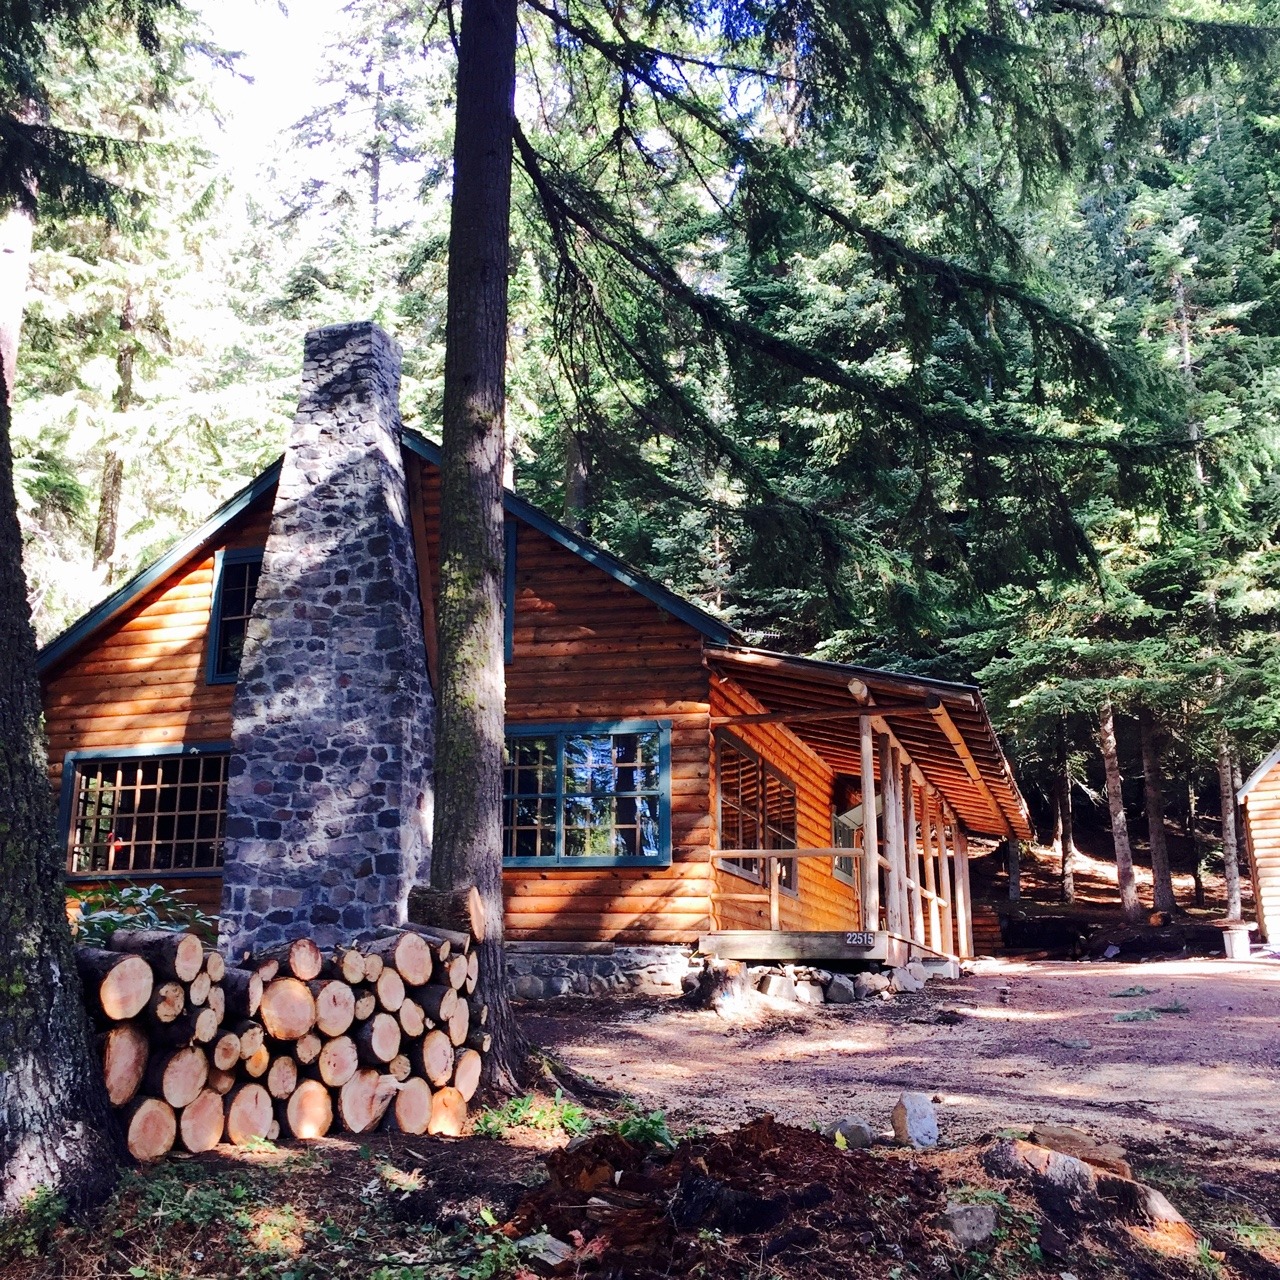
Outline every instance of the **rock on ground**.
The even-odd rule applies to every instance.
[[[917,1092],[904,1092],[892,1110],[892,1123],[896,1140],[901,1144],[918,1148],[937,1146],[939,1135],[936,1111],[928,1094]]]
[[[979,1204],[948,1203],[942,1215],[942,1225],[953,1236],[960,1247],[966,1250],[978,1248],[994,1235],[998,1224],[995,1206]]]
[[[836,974],[832,978],[825,992],[825,998],[828,1003],[839,1004],[851,1003],[859,998],[856,983],[844,974]]]
[[[842,1135],[846,1144],[850,1149],[864,1149],[874,1145],[875,1133],[871,1126],[864,1119],[857,1117],[846,1117],[825,1126],[822,1131],[824,1136],[833,1139],[838,1135]]]
[[[1017,1139],[1000,1139],[984,1152],[981,1161],[987,1172],[993,1176],[1028,1183],[1046,1208],[1056,1212],[1078,1208],[1082,1202],[1094,1198],[1097,1193],[1097,1179],[1091,1167],[1079,1158]]]

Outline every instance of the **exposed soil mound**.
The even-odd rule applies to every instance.
[[[548,1156],[549,1183],[522,1201],[506,1232],[519,1237],[546,1230],[551,1236],[576,1245],[577,1261],[598,1260],[597,1276],[634,1280],[683,1275],[739,1280],[766,1260],[769,1273],[778,1277],[840,1276],[844,1280],[886,1277],[911,1262],[919,1273],[933,1271],[941,1248],[930,1223],[944,1203],[940,1176],[906,1156],[874,1157],[858,1151],[841,1151],[815,1132],[777,1123],[768,1115],[729,1133],[680,1142],[674,1151],[605,1134]]]

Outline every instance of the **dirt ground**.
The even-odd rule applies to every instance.
[[[766,1111],[800,1126],[855,1114],[882,1128],[900,1091],[907,1088],[938,1094],[944,1137],[950,1142],[972,1141],[987,1131],[1039,1121],[1075,1124],[1123,1142],[1174,1132],[1216,1143],[1238,1143],[1280,1158],[1280,963],[1178,960],[1134,964],[988,961],[957,982],[931,981],[923,993],[843,1006],[775,1006],[755,1026],[731,1027],[713,1013],[682,1010],[671,1001],[594,1003],[587,1019],[579,1002],[526,1007],[523,1018],[531,1035],[577,1070],[683,1122],[723,1128]]]

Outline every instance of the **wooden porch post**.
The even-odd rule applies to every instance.
[[[953,916],[955,903],[953,878],[946,833],[946,813],[944,809],[940,814],[938,829],[939,847],[939,891],[943,897],[943,905],[941,911],[941,924],[944,943],[942,950],[949,954],[958,953],[959,948],[958,941],[953,936]]]
[[[937,851],[936,811],[932,795],[924,788],[922,797],[924,812],[922,832],[925,856],[925,886],[931,895],[929,902],[929,917],[928,944],[933,951],[946,951],[942,944],[942,934],[936,859]]]
[[[957,818],[955,840],[955,881],[958,954],[963,958],[971,958],[974,952],[972,908],[970,890],[967,837]]]
[[[878,828],[876,810],[876,794],[874,778],[875,756],[874,732],[869,717],[863,717],[860,721],[861,775],[863,822],[863,852],[861,868],[862,926],[865,931],[878,931],[880,905],[878,851]]]
[[[923,945],[925,941],[920,850],[917,834],[917,818],[921,811],[917,803],[916,788],[907,765],[903,770],[905,809],[906,862],[909,884],[909,897],[912,938],[916,942]]]
[[[765,862],[769,885],[770,929],[775,932],[780,931],[780,893],[779,878],[780,864],[777,858],[771,857],[766,857]]]
[[[885,837],[887,861],[889,865],[886,886],[888,930],[901,938],[906,936],[907,922],[903,912],[905,863],[902,836],[903,820],[899,792],[901,784],[897,750],[891,746],[888,735],[880,735],[880,769],[884,800]]]

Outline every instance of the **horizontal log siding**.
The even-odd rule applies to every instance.
[[[1276,764],[1255,786],[1245,799],[1245,818],[1246,838],[1257,918],[1262,936],[1266,941],[1273,943],[1280,939],[1280,764]]]
[[[72,656],[45,682],[44,703],[51,781],[57,796],[61,787],[64,760],[67,752],[222,742],[230,739],[233,685],[206,683],[207,639],[211,611],[215,553],[219,550],[262,547],[270,520],[271,494],[238,519],[221,544],[205,548],[95,637],[93,643]],[[221,876],[168,874],[155,877],[170,888],[179,889],[203,910],[216,915],[220,905]],[[76,877],[72,884],[89,886],[99,881]]]
[[[789,729],[779,723],[731,726],[730,732],[796,785],[798,846],[815,848],[830,847],[834,774],[827,764]],[[834,876],[831,862],[822,857],[797,860],[799,896],[780,893],[780,928],[790,930],[837,930],[858,928],[859,915],[857,890]],[[715,870],[715,918],[720,929],[769,928],[768,903],[725,900],[720,896],[765,892],[765,888],[718,866]],[[711,707],[713,716],[729,716],[760,713],[766,709],[748,692],[731,680],[712,682]]]
[[[621,943],[688,943],[708,929],[711,844],[708,681],[699,633],[535,529],[522,524],[518,527],[512,660],[507,667],[507,719],[512,723],[671,719],[673,864],[670,868],[514,869],[504,873],[507,936],[514,940],[577,941],[612,940]],[[436,469],[412,457],[410,465],[420,465],[433,590],[438,593],[439,487]]]

